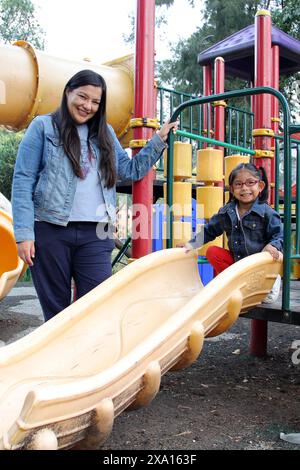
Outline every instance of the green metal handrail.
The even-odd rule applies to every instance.
[[[226,128],[225,139],[228,143],[232,143],[232,145],[234,140],[236,145],[240,145],[241,138],[240,133],[242,130],[243,142],[242,147],[247,147],[247,141],[248,139],[248,144],[252,149],[253,143],[253,138],[252,134],[253,126],[254,112],[238,108],[234,106],[226,106],[225,116]],[[235,127],[235,134],[233,137],[233,131]]]
[[[229,114],[228,125],[225,141],[233,145],[253,148],[253,143],[252,131],[253,127],[253,112],[233,106],[229,105],[226,108],[226,112],[225,116]],[[158,117],[161,124],[168,116],[172,115],[176,107],[188,100],[198,99],[199,95],[174,90],[164,87],[157,87],[158,109]],[[199,106],[190,109],[181,116],[179,130],[189,132],[199,135],[210,137],[210,117],[213,112],[212,105],[207,105],[207,109],[209,125],[209,129],[206,129],[203,133],[203,115],[204,111],[203,107]],[[163,157],[161,157],[156,164],[156,168],[161,172],[163,169]],[[198,149],[202,148],[202,142],[198,140],[198,146],[193,148],[193,153]],[[239,134],[243,130],[243,138]],[[233,153],[229,151],[228,153]]]
[[[123,257],[126,253],[127,250],[130,245],[131,241],[131,237],[128,237],[123,246],[119,251],[115,257],[112,262],[112,267],[113,267],[119,262],[120,262]]]
[[[299,253],[300,249],[300,139],[290,138],[291,144],[296,144],[297,148],[296,169],[296,182],[299,183],[296,187],[296,209],[295,213],[296,227],[295,253]],[[276,158],[275,173],[275,210],[279,211],[279,168],[280,162],[279,158]],[[275,141],[276,155],[279,156],[280,154],[280,141],[284,139],[282,135],[275,134]],[[290,128],[293,129],[293,127]]]
[[[270,87],[259,87],[255,88],[231,91],[217,95],[213,95],[194,99],[181,104],[171,116],[171,122],[175,122],[179,116],[186,108],[222,100],[227,100],[237,97],[242,97],[261,94],[270,94],[276,97],[282,106],[284,134],[283,138],[284,146],[284,204],[285,208],[284,215],[284,267],[283,284],[282,307],[284,311],[290,311],[290,282],[291,260],[291,183],[290,185],[291,177],[290,144],[291,134],[300,131],[300,126],[291,125],[291,117],[288,102],[282,93]],[[168,142],[167,177],[167,206],[169,209],[169,216],[167,219],[167,247],[172,248],[173,231],[172,229],[173,221],[173,215],[172,211],[173,199],[173,184],[174,178],[173,169],[174,147],[174,141],[175,137],[173,133],[169,133]]]
[[[197,140],[203,142],[209,143],[213,145],[221,146],[227,148],[251,155],[255,155],[255,151],[250,149],[249,149],[239,146],[221,141],[215,139],[209,138],[202,136],[178,130],[175,134],[181,136],[191,139]]]

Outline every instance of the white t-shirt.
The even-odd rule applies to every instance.
[[[77,126],[77,128],[81,145],[81,161],[80,163],[84,178],[77,178],[77,185],[69,221],[108,222],[108,213],[107,213],[101,184],[99,170],[96,158],[91,147],[88,146],[88,126],[85,124]]]

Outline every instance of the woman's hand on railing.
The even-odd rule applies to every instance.
[[[164,141],[166,141],[169,133],[171,129],[173,129],[173,133],[176,133],[179,123],[178,121],[170,123],[170,122],[168,119],[162,126],[157,132],[157,133],[161,138]]]

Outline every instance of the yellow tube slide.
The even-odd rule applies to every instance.
[[[0,300],[7,295],[7,294],[15,284],[22,273],[23,272],[24,264],[18,256],[13,230],[12,219],[8,213],[0,209],[0,242],[1,246],[0,265]]]
[[[108,102],[107,107],[108,121],[113,127],[123,146],[127,145],[130,139],[128,135],[130,118],[132,117],[134,100],[133,59],[132,55],[110,62],[105,65],[99,65],[85,61],[73,61],[51,56],[35,49],[28,43],[24,41],[18,41],[12,46],[4,45],[0,46],[0,61],[1,65],[0,78],[0,124],[15,130],[26,128],[35,116],[48,113],[54,111],[60,104],[63,88],[70,77],[80,70],[89,68],[102,75],[106,81],[108,88]]]

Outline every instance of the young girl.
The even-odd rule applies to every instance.
[[[279,214],[267,204],[268,194],[268,182],[264,168],[257,169],[253,164],[239,164],[231,173],[229,177],[230,201],[216,213],[196,236],[196,237],[185,245],[186,251],[197,248],[221,235],[225,232],[228,239],[229,250],[214,246],[209,247],[206,254],[207,259],[214,268],[216,275],[235,262],[247,256],[263,251],[269,252],[275,260],[279,259],[283,250],[283,228]],[[270,293],[264,302],[271,303],[277,299],[280,289],[280,276],[278,276]]]

